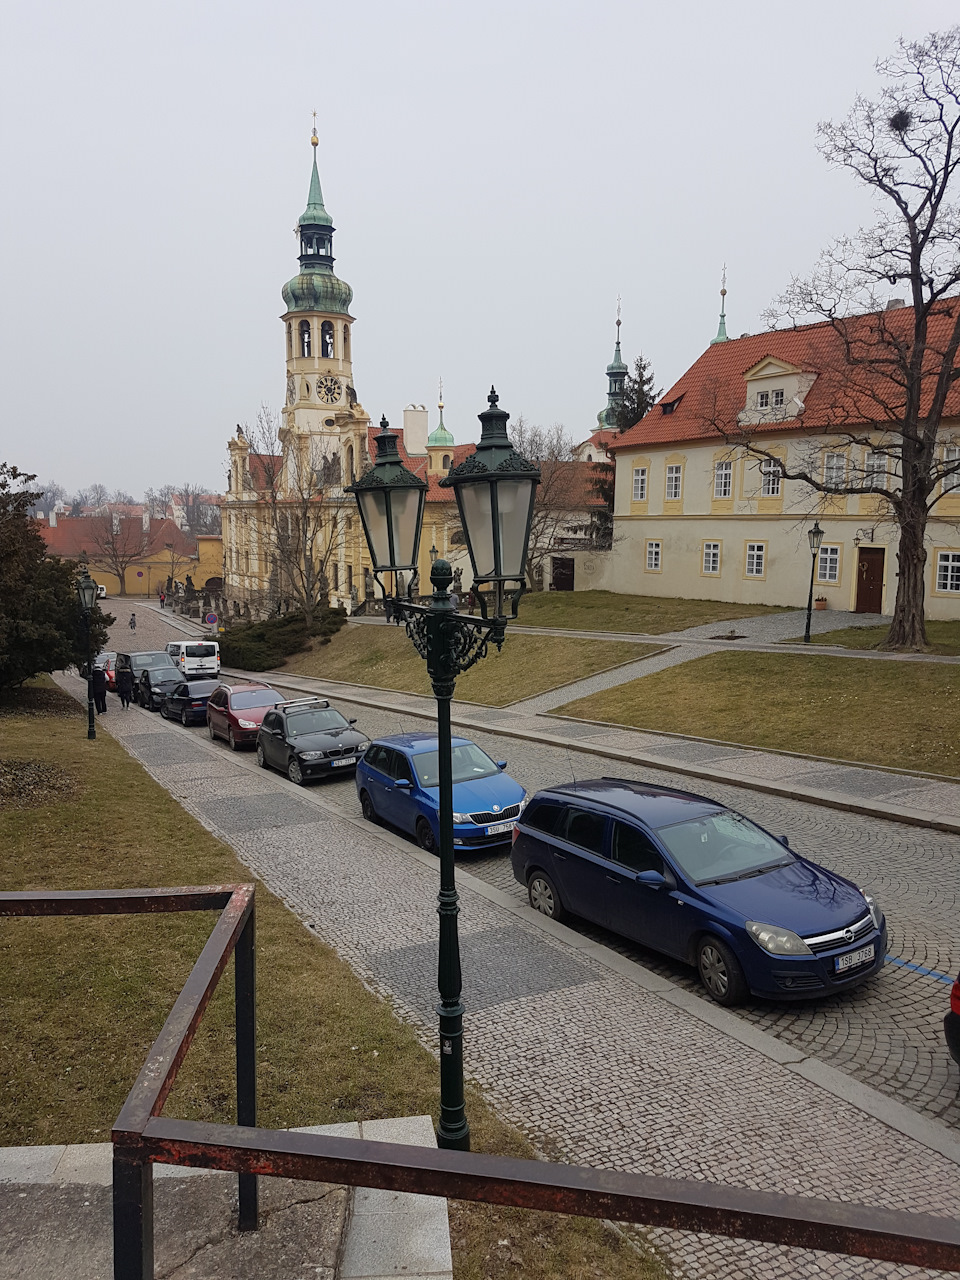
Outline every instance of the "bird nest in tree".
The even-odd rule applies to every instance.
[[[60,767],[38,760],[8,758],[0,758],[0,809],[27,809],[69,798],[77,792],[77,785],[74,779]]]

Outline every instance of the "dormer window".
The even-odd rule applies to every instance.
[[[683,397],[683,394],[670,402],[662,402],[660,406],[661,412],[665,415],[669,415],[673,413],[679,405]]]
[[[784,404],[784,389],[776,389],[772,391],[772,404],[774,408],[781,408]]]
[[[757,393],[756,404],[758,409],[767,409],[770,405],[770,391],[761,391]]]

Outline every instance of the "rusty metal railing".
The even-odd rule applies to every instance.
[[[759,1191],[692,1180],[671,1179],[561,1164],[256,1128],[254,894],[252,885],[74,892],[0,893],[0,916],[111,914],[220,909],[220,916],[150,1052],[113,1128],[114,1280],[153,1280],[152,1165],[158,1163],[232,1171],[238,1173],[240,1230],[258,1228],[258,1176],[286,1177],[433,1195],[747,1239],[960,1273],[960,1223],[952,1219]],[[203,1013],[232,954],[235,960],[237,1126],[167,1119],[160,1114]]]

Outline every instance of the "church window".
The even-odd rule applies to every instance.
[[[353,587],[353,565],[346,565],[347,581],[347,587],[348,591],[352,591]]]
[[[288,322],[286,327],[287,347],[287,354],[288,358],[292,358],[293,352],[292,325]]]
[[[300,353],[301,357],[309,357],[311,354],[311,326],[309,320],[302,320],[299,325]]]
[[[321,347],[320,354],[322,358],[331,359],[334,357],[334,327],[331,321],[323,321],[321,325]]]
[[[346,360],[350,360],[350,334],[349,325],[344,324],[343,329],[343,358]]]
[[[451,462],[451,458],[449,454],[444,454],[442,458],[442,466],[444,470],[449,469]]]
[[[351,444],[347,449],[347,472],[350,482],[352,483],[355,477],[354,468],[354,448]]]
[[[310,399],[310,385],[308,381],[304,381],[303,386],[302,399]]]
[[[332,584],[335,591],[339,591],[339,566],[337,562],[332,563]]]

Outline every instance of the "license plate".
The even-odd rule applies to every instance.
[[[356,763],[356,757],[352,757],[348,758],[343,758],[335,760],[331,762],[332,767],[342,767]]]
[[[505,833],[511,831],[514,824],[511,822],[504,823],[488,826],[486,830],[487,835],[492,835]]]
[[[837,972],[842,972],[872,961],[874,957],[874,945],[873,944],[855,951],[835,958],[835,968]]]

